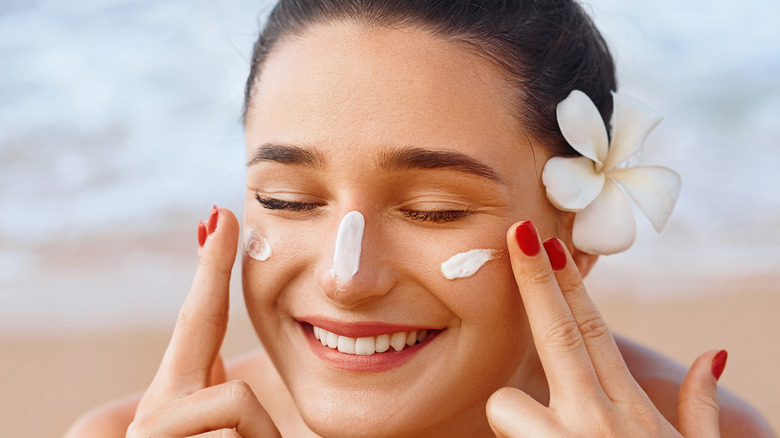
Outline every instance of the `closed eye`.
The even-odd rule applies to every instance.
[[[401,213],[408,218],[416,221],[438,223],[444,223],[453,222],[474,213],[470,210],[435,210],[431,211],[415,210],[405,210]],[[295,212],[310,211],[322,206],[322,204],[316,203],[289,201],[262,196],[256,192],[255,199],[265,208],[271,210],[283,210]]]
[[[437,223],[443,223],[452,222],[472,214],[473,212],[469,210],[447,210],[429,211],[407,210],[402,213],[410,219],[420,221],[425,221]]]
[[[289,201],[281,200],[279,199],[262,197],[256,191],[255,198],[264,208],[271,210],[284,210],[296,212],[305,211],[309,211],[321,206],[321,204]]]

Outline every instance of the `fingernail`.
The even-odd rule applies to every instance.
[[[218,221],[219,213],[219,211],[216,205],[214,205],[210,214],[210,216],[208,222],[208,233],[209,235],[213,233],[216,229]]]
[[[726,363],[728,356],[727,350],[720,350],[714,357],[712,363],[712,373],[716,380],[717,381],[723,373]]]
[[[524,221],[516,229],[516,240],[522,252],[528,256],[535,256],[540,252],[540,248],[538,235],[536,229],[531,221]]]
[[[551,266],[554,271],[559,271],[565,268],[567,263],[566,255],[562,244],[558,238],[552,238],[545,241],[543,245],[550,261]]]
[[[200,247],[203,247],[204,244],[208,235],[206,224],[204,222],[200,221],[198,225],[198,242]]]

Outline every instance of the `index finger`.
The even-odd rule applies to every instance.
[[[582,390],[595,391],[600,388],[591,359],[586,348],[577,323],[563,296],[556,277],[540,241],[536,228],[529,220],[518,224],[510,228],[507,238],[512,268],[523,300],[537,351],[548,381],[552,400],[556,395],[581,394]]]
[[[237,219],[229,209],[219,209],[215,206],[207,225],[201,224],[201,241],[203,240],[202,227],[205,225],[207,235],[203,244],[198,253],[198,267],[190,291],[181,308],[175,328],[158,373],[165,376],[167,383],[191,392],[208,386],[211,374],[211,369],[219,353],[227,325],[229,305],[229,285],[232,267],[236,258],[239,225]]]

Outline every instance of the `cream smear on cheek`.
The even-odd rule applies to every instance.
[[[338,289],[342,291],[346,290],[346,285],[359,270],[360,259],[365,222],[364,216],[359,211],[351,211],[342,218],[338,231],[333,259],[333,267],[330,272],[331,276],[334,280]]]
[[[245,228],[245,248],[248,255],[252,258],[258,261],[264,261],[268,260],[272,253],[271,245],[267,239],[257,230],[253,228]]]
[[[491,249],[474,249],[453,256],[446,261],[442,263],[440,268],[441,272],[446,279],[451,280],[470,277],[476,273],[485,263],[501,256],[504,251]]]

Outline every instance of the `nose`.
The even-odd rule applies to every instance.
[[[343,216],[336,231],[330,251],[324,251],[317,271],[318,281],[325,295],[335,304],[343,308],[353,308],[364,304],[385,295],[392,288],[393,282],[392,270],[381,250],[381,233],[378,224],[367,223],[363,214],[358,211],[351,211]]]

